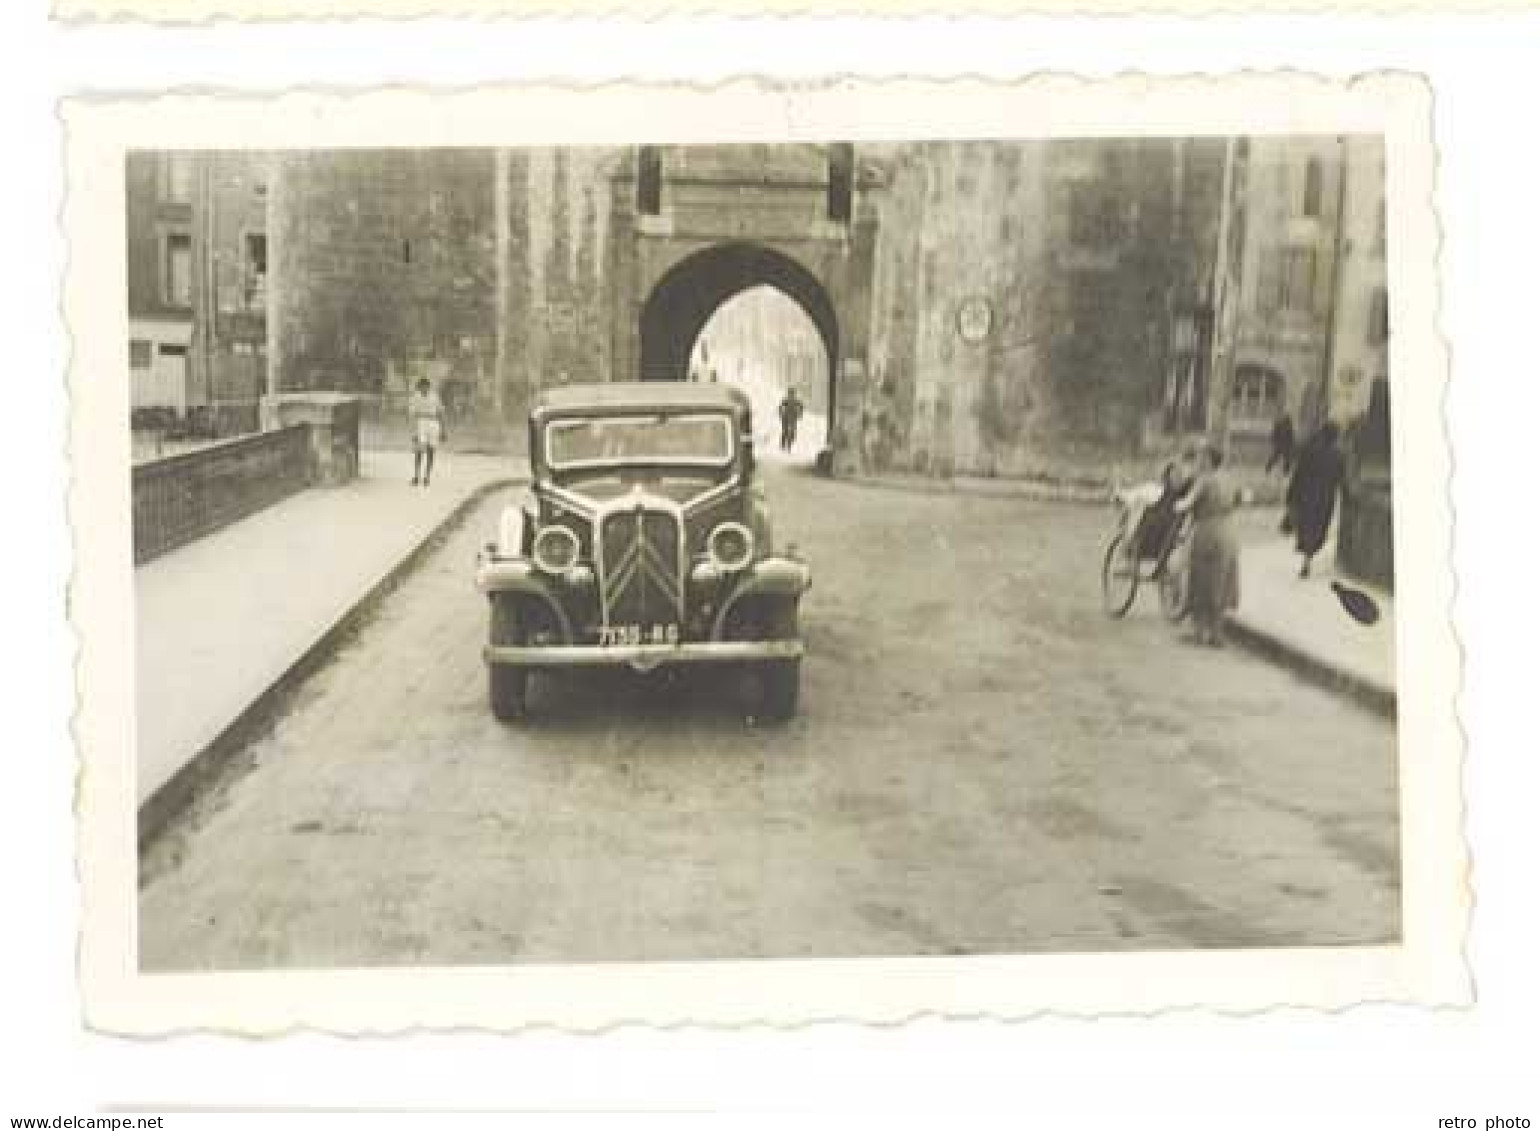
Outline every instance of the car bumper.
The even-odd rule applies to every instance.
[[[628,666],[639,671],[648,671],[665,666],[692,664],[795,660],[803,655],[804,649],[801,640],[778,641],[707,641],[676,644],[488,646],[483,650],[487,664],[542,668]]]

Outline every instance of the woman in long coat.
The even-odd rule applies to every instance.
[[[1345,458],[1338,444],[1338,429],[1334,423],[1328,422],[1302,448],[1287,493],[1286,502],[1295,533],[1297,550],[1302,556],[1299,577],[1309,577],[1313,557],[1323,548],[1345,477]]]
[[[1218,647],[1222,645],[1225,614],[1239,606],[1240,582],[1238,546],[1228,518],[1235,502],[1234,492],[1219,471],[1223,458],[1217,446],[1206,445],[1201,455],[1199,472],[1189,492],[1177,505],[1178,509],[1190,513],[1193,523],[1188,566],[1188,602],[1197,643]]]

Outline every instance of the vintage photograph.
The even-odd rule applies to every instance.
[[[121,147],[120,366],[88,377],[113,384],[131,509],[132,733],[132,969],[145,976],[773,960],[1396,949],[1406,941],[1407,865],[1397,646],[1407,585],[1394,547],[1405,509],[1443,506],[1397,488],[1402,336],[1400,274],[1422,251],[1400,246],[1385,130],[1128,130],[1030,136],[567,143]]]

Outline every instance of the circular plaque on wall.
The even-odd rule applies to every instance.
[[[975,344],[987,339],[992,327],[992,309],[987,299],[981,296],[973,296],[963,301],[959,308],[957,318],[959,335],[966,343]]]

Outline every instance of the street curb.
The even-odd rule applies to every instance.
[[[139,805],[137,816],[137,844],[141,852],[213,781],[232,755],[242,749],[262,724],[274,706],[329,661],[339,643],[377,609],[382,600],[464,521],[471,511],[493,493],[528,481],[517,476],[491,480],[473,489],[329,626],[212,740]]]
[[[898,478],[858,476],[834,480],[856,486],[888,491],[939,496],[966,495],[1007,501],[1014,500],[1087,504],[1110,504],[1114,498],[1111,490],[1029,481],[1007,481],[1010,485],[1001,489],[987,488],[953,479],[899,479]]]
[[[1226,623],[1230,635],[1244,646],[1265,658],[1291,670],[1302,678],[1353,700],[1366,709],[1394,722],[1397,716],[1397,692],[1333,664],[1272,633],[1231,614]]]
[[[934,479],[919,477],[913,479],[856,475],[835,481],[881,490],[941,496],[965,495],[969,497],[1099,506],[1116,503],[1115,486],[1110,483],[1094,486],[1082,482],[1018,479],[986,479],[964,478]],[[1244,507],[1277,507],[1283,501],[1268,494],[1244,503]]]

